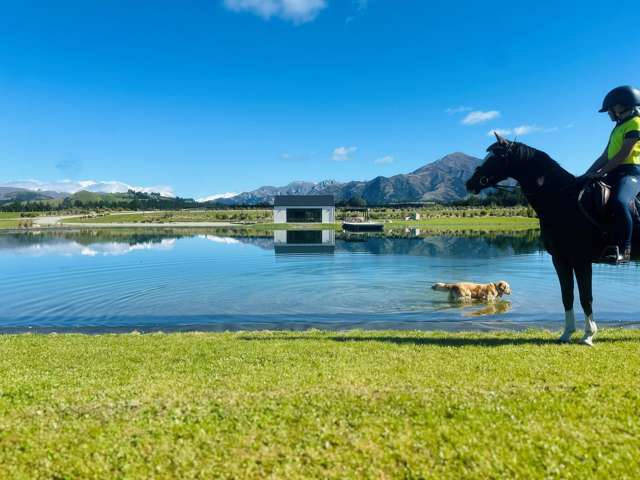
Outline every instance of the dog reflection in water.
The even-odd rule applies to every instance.
[[[466,317],[478,317],[488,315],[493,315],[506,313],[511,310],[511,302],[503,300],[496,302],[475,310],[462,314]]]

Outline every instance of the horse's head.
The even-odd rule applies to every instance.
[[[486,149],[488,153],[483,162],[466,182],[466,189],[470,192],[477,194],[485,188],[494,187],[495,185],[509,176],[508,171],[509,164],[514,152],[515,143],[507,140],[496,133],[495,134],[497,141]]]

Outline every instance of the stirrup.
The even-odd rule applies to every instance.
[[[606,263],[616,265],[621,263],[625,263],[629,262],[630,258],[630,249],[625,250],[624,254],[621,254],[618,245],[609,245],[604,248],[597,262],[598,263]]]

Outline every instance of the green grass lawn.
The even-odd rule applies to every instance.
[[[256,210],[219,210],[175,211],[162,211],[147,213],[134,212],[117,214],[108,214],[103,216],[67,219],[65,223],[151,223],[190,222],[247,222],[251,223],[271,221],[272,217],[272,210]]]
[[[20,219],[16,218],[17,219],[12,219],[0,218],[0,229],[13,229],[18,228],[19,223]]]
[[[20,217],[20,213],[10,212],[0,212],[0,229],[4,228],[9,229],[17,228],[21,219]]]
[[[0,343],[0,477],[14,479],[203,478],[640,478],[640,331],[604,330],[594,348],[553,344],[554,335],[546,332],[454,334],[413,332],[165,334],[135,335],[3,335]]]
[[[489,230],[493,231],[500,230],[506,230],[511,231],[535,229],[539,228],[539,222],[537,218],[514,216],[488,216],[484,217],[451,217],[431,218],[426,220],[414,221],[394,221],[385,224],[385,230],[405,228],[420,228],[429,231],[450,230]]]

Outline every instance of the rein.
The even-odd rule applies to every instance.
[[[582,199],[588,186],[588,181],[581,177],[574,177],[574,179],[563,186],[557,189],[552,190],[552,192],[547,192],[548,188],[544,189],[544,184],[538,187],[537,191],[529,192],[523,189],[521,184],[511,186],[495,184],[492,188],[502,191],[515,192],[518,187],[526,198],[532,197],[534,198],[544,193],[548,193],[559,194],[570,188],[583,183],[580,189],[576,200],[578,209],[583,216],[595,227],[602,230],[603,226],[596,219],[592,217],[582,204]],[[505,158],[505,170],[509,163],[509,158]],[[485,176],[484,178],[488,180]]]
[[[512,186],[502,185],[495,184],[492,188],[503,191],[512,192],[519,188],[525,196],[535,196],[544,193],[543,186],[540,186],[536,192],[528,192],[524,190],[520,184]],[[579,183],[581,180],[578,176],[575,179],[566,185],[558,189],[553,191],[553,193],[559,193]]]

